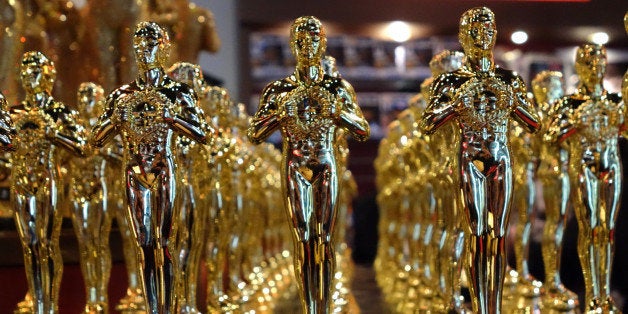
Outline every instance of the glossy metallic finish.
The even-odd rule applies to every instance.
[[[1,92],[0,94],[0,187],[6,188],[10,188],[11,160],[9,151],[15,150],[13,143],[13,138],[15,134],[15,130],[10,115],[6,98]],[[3,198],[0,202],[0,217],[8,218],[13,216],[13,212],[10,200],[9,198]]]
[[[325,313],[331,311],[332,301],[331,293],[333,276],[335,272],[335,251],[332,239],[336,215],[338,194],[337,153],[335,138],[337,128],[345,128],[354,139],[365,140],[369,135],[368,124],[357,105],[355,92],[349,83],[342,79],[329,76],[324,73],[321,62],[326,46],[325,30],[319,20],[309,15],[296,19],[291,28],[291,49],[297,61],[296,71],[289,77],[270,83],[263,91],[258,109],[248,129],[248,137],[254,143],[260,143],[275,131],[280,130],[283,137],[283,164],[282,168],[284,199],[293,233],[295,270],[304,313]]]
[[[377,274],[377,281],[386,296],[386,302],[400,312],[409,311],[413,309],[427,309],[426,301],[433,297],[435,284],[430,273],[432,263],[426,254],[431,245],[425,239],[431,239],[431,232],[435,206],[434,202],[430,201],[432,197],[430,165],[427,142],[417,130],[418,111],[412,106],[399,114],[398,118],[389,125],[388,136],[380,144],[375,164],[377,173],[376,180],[379,192],[377,198],[381,213],[379,230],[380,240],[375,267]],[[402,180],[407,173],[415,173],[420,180]]]
[[[512,159],[512,167],[514,182],[513,199],[512,204],[517,215],[514,221],[514,235],[515,269],[508,272],[507,282],[514,284],[505,285],[510,288],[503,293],[510,299],[524,299],[540,296],[542,283],[534,278],[531,274],[528,266],[530,241],[531,233],[536,222],[535,218],[536,180],[539,158],[539,143],[535,135],[528,133],[520,124],[514,124],[509,130],[509,141]],[[510,302],[521,307],[526,302]]]
[[[462,204],[459,199],[451,196],[456,194],[459,185],[458,160],[455,153],[458,149],[459,140],[454,125],[450,123],[429,136],[429,141],[433,171],[435,172],[434,187],[438,220],[437,228],[438,242],[438,288],[443,301],[442,310],[451,313],[463,313],[468,310],[461,304],[460,281],[462,266],[462,259],[464,247],[464,231],[462,227]],[[432,58],[430,65],[432,77],[424,82],[421,87],[422,93],[426,99],[430,99],[433,79],[444,73],[450,73],[462,68],[464,61],[464,53],[456,51],[443,51]]]
[[[145,312],[145,301],[139,277],[139,270],[137,260],[139,246],[138,248],[133,235],[133,231],[127,218],[126,182],[125,177],[120,173],[124,173],[123,166],[124,147],[120,135],[113,137],[112,142],[108,146],[113,152],[109,155],[117,154],[117,162],[110,160],[110,166],[106,168],[108,185],[112,187],[108,190],[112,201],[108,202],[112,209],[116,214],[116,220],[122,241],[122,247],[128,285],[124,296],[114,308],[122,313]]]
[[[207,96],[207,105],[214,124],[217,128],[219,135],[208,149],[211,157],[207,158],[211,163],[209,170],[212,178],[210,198],[211,214],[218,222],[209,226],[208,235],[213,240],[208,251],[207,261],[211,272],[208,288],[208,312],[223,311],[237,311],[251,290],[241,291],[247,280],[241,276],[246,273],[244,269],[250,267],[250,256],[247,252],[252,249],[246,247],[247,232],[256,233],[255,229],[251,227],[249,220],[255,220],[257,213],[251,214],[251,197],[246,195],[253,192],[253,184],[249,169],[255,166],[252,159],[252,150],[245,141],[242,123],[239,119],[238,105],[234,103],[226,90],[218,87],[211,87]]]
[[[455,119],[460,128],[460,146],[459,157],[461,198],[463,199],[466,232],[467,270],[469,276],[473,311],[477,313],[500,313],[502,290],[506,264],[505,249],[505,239],[511,202],[513,182],[510,154],[507,138],[510,120],[517,120],[528,132],[539,129],[539,119],[527,99],[525,86],[521,78],[512,72],[494,66],[492,50],[495,42],[496,32],[494,13],[487,8],[479,7],[466,11],[461,18],[459,38],[466,57],[464,68],[442,75],[435,79],[429,104],[423,116],[423,129],[430,134],[447,122]]]
[[[334,285],[335,291],[333,294],[334,312],[346,313],[348,310],[350,291],[353,269],[350,253],[346,240],[347,221],[353,199],[358,193],[358,187],[352,173],[348,168],[349,149],[348,143],[344,129],[339,129],[336,134],[336,146],[338,159],[339,187],[336,224],[334,231],[333,237],[335,244],[335,250],[337,258],[337,266],[334,278]],[[323,56],[322,64],[324,73],[330,76],[340,78],[341,76],[337,68],[336,59],[328,55]]]
[[[545,140],[550,125],[555,116],[567,108],[557,107],[563,103],[557,101],[564,96],[564,82],[561,72],[543,71],[532,80],[532,90],[539,114],[543,121],[542,129],[534,140],[539,144],[539,164],[536,178],[542,183],[543,197],[543,202],[545,210],[545,222],[542,241],[542,251],[545,275],[543,302],[545,308],[561,311],[573,310],[578,304],[577,296],[563,286],[560,276],[560,262],[567,215],[570,205],[569,153],[565,146]]]
[[[15,124],[16,131],[15,144],[16,150],[13,156],[13,170],[11,184],[15,223],[22,243],[29,293],[32,298],[32,312],[37,313],[56,313],[63,266],[59,246],[59,237],[62,215],[58,208],[58,188],[62,178],[57,167],[61,152],[58,147],[76,155],[83,156],[85,143],[84,128],[77,123],[77,113],[51,98],[52,89],[56,75],[54,64],[40,52],[29,52],[23,55],[21,66],[21,75],[22,85],[26,93],[26,99],[19,105],[11,108],[11,116]]]
[[[108,287],[111,268],[111,257],[109,245],[109,234],[113,216],[108,205],[109,196],[106,178],[106,170],[109,165],[109,158],[107,149],[98,150],[89,149],[84,158],[76,158],[72,160],[72,167],[68,168],[71,182],[70,186],[71,216],[79,247],[80,264],[86,291],[86,305],[83,313],[108,313]],[[81,83],[77,93],[79,113],[90,127],[95,124],[100,112],[104,109],[105,96],[102,87],[93,83]]]
[[[205,228],[208,223],[208,208],[200,206],[199,195],[203,187],[195,184],[197,182],[192,176],[209,176],[207,163],[194,163],[195,159],[205,160],[205,147],[188,137],[178,136],[176,140],[176,147],[179,187],[177,200],[178,214],[175,221],[178,225],[175,244],[175,256],[179,259],[175,273],[177,285],[175,292],[176,313],[198,313],[196,294],[198,277],[204,245]],[[178,82],[186,84],[194,89],[197,95],[205,95],[206,89],[201,68],[197,65],[184,62],[178,62],[168,69],[168,75]],[[212,134],[216,131],[203,121],[203,126],[207,126],[206,133]],[[198,108],[199,114],[203,111]]]
[[[196,106],[196,95],[190,87],[176,82],[167,77],[162,65],[168,59],[169,40],[168,35],[157,24],[150,22],[142,22],[137,25],[133,41],[140,74],[136,80],[113,91],[108,98],[105,111],[94,128],[91,137],[92,145],[102,146],[116,134],[120,132],[125,146],[124,169],[126,177],[128,216],[136,242],[140,249],[138,260],[145,299],[148,313],[171,313],[175,311],[172,293],[175,291],[174,273],[177,261],[173,254],[176,227],[175,218],[179,213],[174,203],[178,184],[172,149],[174,135],[183,135],[201,143],[206,143],[206,135],[202,125],[203,118]]]
[[[568,145],[569,155],[569,171],[571,179],[573,205],[579,225],[578,252],[585,279],[585,312],[621,313],[614,303],[610,294],[611,265],[613,261],[615,224],[620,202],[622,169],[618,146],[619,135],[625,136],[624,123],[626,109],[618,94],[610,93],[603,88],[603,79],[607,64],[605,47],[593,45],[582,45],[577,49],[575,66],[580,82],[575,93],[566,96],[560,100],[560,111],[550,127],[550,139]]]
[[[15,147],[13,145],[13,138],[16,132],[11,117],[7,101],[4,95],[0,92],[0,151],[6,152],[9,151],[14,151]]]
[[[353,265],[351,262],[351,251],[347,242],[347,222],[351,213],[352,205],[353,200],[358,193],[358,187],[354,177],[348,167],[349,147],[342,128],[337,132],[337,136],[339,163],[339,189],[337,217],[336,226],[333,237],[335,244],[335,250],[337,258],[337,267],[334,279],[334,286],[337,293],[334,293],[334,311],[344,313],[348,311],[347,307],[348,303],[353,274]]]
[[[219,137],[208,144],[205,158],[196,160],[199,169],[207,169],[208,176],[193,176],[199,186],[209,186],[209,190],[200,198],[201,202],[200,206],[205,206],[209,210],[208,217],[210,222],[207,226],[206,231],[207,244],[205,249],[206,253],[205,260],[207,272],[207,313],[218,313],[230,298],[226,297],[226,291],[223,284],[226,280],[224,266],[228,257],[229,238],[232,214],[230,196],[232,192],[228,162],[234,143],[227,131],[229,124],[228,120],[229,110],[233,103],[227,91],[219,87],[209,87],[204,95],[200,97],[200,103],[208,118],[219,130]]]

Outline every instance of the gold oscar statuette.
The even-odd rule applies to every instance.
[[[622,179],[622,167],[619,155],[618,140],[620,136],[626,136],[624,124],[626,109],[619,95],[605,90],[603,86],[603,80],[607,64],[606,48],[598,45],[586,44],[577,48],[575,60],[575,70],[580,81],[575,92],[560,99],[558,106],[561,110],[553,119],[548,135],[549,140],[566,145],[569,152],[569,176],[571,180],[571,199],[578,223],[578,253],[585,281],[585,313],[621,313],[611,297],[611,268],[613,261],[615,224],[619,208]]]
[[[545,210],[545,222],[541,244],[545,276],[543,302],[544,308],[559,311],[572,311],[578,304],[577,295],[564,287],[560,277],[560,269],[562,250],[568,212],[571,206],[570,196],[569,153],[565,145],[545,140],[550,125],[555,116],[566,109],[557,106],[565,104],[558,101],[565,95],[563,77],[562,73],[554,71],[542,71],[531,82],[532,91],[537,108],[543,122],[541,130],[534,140],[539,144],[539,164],[537,172],[537,178],[542,184],[542,198]]]
[[[202,123],[204,118],[196,106],[196,95],[191,87],[174,81],[167,76],[163,66],[167,59],[170,47],[168,34],[154,22],[141,22],[137,25],[133,38],[133,44],[139,75],[134,81],[115,90],[108,96],[105,110],[92,131],[90,142],[97,147],[103,146],[117,134],[121,134],[125,149],[123,165],[126,181],[127,215],[139,253],[137,257],[138,267],[146,304],[146,310],[151,313],[175,313],[174,293],[176,285],[175,276],[178,260],[174,255],[178,210],[175,204],[177,188],[180,183],[177,177],[174,155],[172,148],[175,135],[184,135],[200,143],[206,143],[206,136]]]
[[[466,57],[463,67],[453,72],[444,74],[435,79],[429,104],[423,115],[422,127],[425,132],[432,133],[452,119],[456,121],[460,130],[459,163],[459,185],[463,207],[466,254],[466,269],[469,280],[473,313],[500,313],[506,264],[505,240],[513,189],[512,167],[508,142],[509,121],[516,120],[526,131],[533,132],[540,128],[539,120],[526,95],[526,89],[522,79],[511,71],[495,67],[493,53],[496,37],[495,13],[485,7],[476,7],[465,12],[460,19],[459,40]]]
[[[107,150],[85,149],[86,157],[73,158],[69,173],[71,182],[69,194],[71,205],[71,216],[79,248],[80,264],[86,291],[86,302],[84,313],[108,313],[108,296],[107,292],[111,268],[111,255],[109,245],[109,235],[113,216],[108,205],[109,198],[106,176],[106,169],[109,165]],[[100,110],[104,109],[105,96],[102,87],[93,83],[81,83],[77,93],[78,110],[84,122],[90,126],[96,123]]]
[[[356,140],[366,140],[369,135],[369,127],[357,104],[356,95],[350,84],[342,79],[325,74],[321,63],[326,47],[325,29],[319,20],[311,16],[304,16],[295,20],[290,30],[290,48],[297,61],[295,72],[286,78],[270,83],[263,91],[258,109],[248,129],[248,138],[257,145],[277,130],[281,130],[283,141],[283,152],[281,169],[283,197],[292,230],[294,246],[294,265],[304,313],[325,313],[332,311],[333,299],[331,294],[336,265],[335,250],[332,238],[338,203],[338,186],[336,134],[338,128],[343,128]]]
[[[62,179],[58,167],[60,150],[64,150],[79,156],[83,156],[86,141],[84,128],[77,123],[77,113],[51,97],[56,75],[56,70],[53,62],[40,52],[31,51],[24,54],[21,64],[21,80],[26,96],[20,104],[11,108],[11,115],[16,128],[15,144],[16,150],[13,154],[13,164],[11,180],[12,200],[16,225],[23,249],[28,289],[27,299],[31,298],[32,313],[52,313],[58,311],[58,301],[63,265],[59,243],[62,216],[58,202]],[[18,307],[30,305],[27,300]]]

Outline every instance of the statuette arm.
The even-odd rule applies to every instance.
[[[87,139],[85,128],[77,121],[76,116],[77,116],[76,112],[66,112],[65,108],[59,108],[60,113],[59,114],[58,120],[60,124],[52,130],[52,139],[54,143],[70,151],[79,156],[85,156],[85,152]]]
[[[365,141],[370,136],[370,130],[368,122],[363,116],[357,102],[357,97],[351,85],[347,82],[343,80],[343,87],[338,90],[339,95],[340,111],[338,115],[339,125],[347,130],[353,138],[359,141]]]
[[[571,120],[572,111],[566,103],[569,99],[564,98],[556,102],[555,106],[556,110],[552,110],[557,113],[552,120],[547,133],[544,140],[551,142],[563,142],[577,131],[576,124]]]
[[[115,125],[112,121],[116,98],[118,98],[114,96],[109,96],[107,99],[105,110],[103,114],[99,117],[98,121],[94,127],[91,132],[91,136],[89,141],[93,146],[98,147],[102,147],[114,137],[117,133]]]
[[[205,126],[203,125],[202,112],[196,105],[196,97],[191,90],[187,93],[183,93],[177,98],[181,108],[180,113],[171,115],[166,113],[165,120],[173,126],[175,130],[196,141],[203,144],[207,144],[207,135],[205,131]]]
[[[12,145],[13,137],[16,132],[9,112],[7,109],[7,102],[3,95],[0,92],[0,151],[12,151],[16,148]]]
[[[526,87],[519,77],[513,84],[514,102],[515,106],[513,110],[512,116],[527,132],[533,133],[540,129],[541,125],[537,110],[528,97],[527,98]]]
[[[452,119],[458,114],[456,109],[462,98],[454,99],[452,96],[450,86],[444,86],[439,78],[434,84],[430,94],[433,95],[430,99],[428,106],[423,114],[421,121],[421,129],[427,134],[432,134],[440,127]]]
[[[260,101],[260,106],[252,120],[248,129],[247,134],[250,141],[255,144],[261,143],[279,128],[283,116],[279,108],[280,97],[275,90],[274,84],[267,87],[262,94]]]

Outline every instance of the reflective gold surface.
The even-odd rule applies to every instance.
[[[263,91],[258,109],[248,129],[248,137],[254,143],[259,143],[279,129],[283,136],[282,187],[294,240],[294,264],[304,313],[325,313],[332,309],[332,283],[335,272],[335,250],[332,239],[337,209],[338,192],[337,151],[334,144],[337,128],[346,129],[351,136],[358,140],[365,140],[369,134],[368,124],[357,105],[355,92],[349,83],[342,79],[326,75],[323,70],[321,60],[326,48],[325,30],[319,20],[306,15],[297,19],[291,27],[291,49],[297,61],[296,71],[291,76],[271,83]]]
[[[206,207],[210,216],[206,231],[207,307],[207,313],[239,312],[250,313],[254,312],[270,313],[275,309],[283,294],[290,293],[289,287],[293,277],[289,266],[290,256],[286,250],[289,240],[284,215],[279,176],[280,153],[270,144],[252,146],[244,136],[243,128],[247,127],[249,118],[245,113],[243,105],[234,103],[225,89],[212,86],[198,99],[213,124],[217,127],[219,136],[207,146],[203,158],[195,158],[196,169],[207,169],[209,175],[196,175],[192,178],[197,186],[210,187],[200,190],[199,207]]]
[[[449,124],[443,129],[430,135],[430,150],[432,154],[436,175],[434,182],[436,205],[438,212],[438,271],[438,287],[443,311],[450,313],[462,313],[467,311],[461,303],[460,286],[460,279],[462,267],[462,255],[464,247],[464,232],[462,228],[461,210],[462,206],[458,199],[450,197],[456,194],[459,183],[459,176],[457,175],[458,161],[454,153],[458,150],[458,135],[455,131],[454,124]],[[433,79],[444,73],[453,72],[461,68],[464,62],[464,56],[463,52],[444,51],[434,56],[430,63],[432,78],[425,81],[421,87],[424,98],[430,99]]]
[[[536,223],[536,213],[535,208],[537,171],[539,163],[540,144],[536,136],[527,132],[522,126],[515,122],[509,130],[509,141],[511,152],[514,186],[512,198],[512,205],[517,215],[514,220],[514,226],[510,231],[514,232],[513,241],[515,260],[515,268],[508,272],[507,284],[504,293],[508,299],[512,299],[520,306],[526,302],[516,302],[519,299],[538,297],[541,292],[541,282],[537,280],[531,275],[529,267],[529,255],[531,236],[532,231]],[[530,108],[536,112],[539,108],[535,107]],[[534,104],[533,100],[529,100]]]
[[[627,111],[618,94],[607,92],[602,85],[607,63],[606,50],[603,46],[589,45],[581,45],[576,52],[575,69],[580,81],[576,92],[562,98],[557,106],[561,109],[550,126],[549,139],[568,146],[569,154],[569,174],[571,178],[572,202],[579,226],[578,243],[578,252],[585,280],[586,291],[584,308],[586,313],[620,313],[610,294],[610,279],[614,248],[614,234],[621,190],[621,164],[618,148],[618,137],[624,134],[624,118]]]
[[[352,211],[352,202],[358,193],[358,186],[352,173],[348,168],[349,149],[348,143],[344,129],[339,129],[336,135],[336,143],[339,180],[338,205],[336,223],[333,236],[335,244],[335,251],[337,258],[337,266],[333,282],[334,291],[332,295],[334,305],[333,311],[337,313],[348,313],[350,309],[351,294],[350,290],[352,282],[353,272],[353,265],[350,260],[351,258],[351,251],[347,242],[348,217]],[[322,64],[324,73],[330,76],[340,78],[341,74],[338,71],[335,58],[331,56],[327,55],[323,57]]]
[[[113,208],[108,205],[109,197],[108,189],[113,188],[107,184],[105,175],[110,162],[109,158],[107,150],[98,150],[90,149],[85,152],[86,156],[73,159],[69,174],[71,182],[70,186],[71,216],[78,242],[81,268],[86,291],[86,305],[83,313],[108,313],[108,287],[111,268],[111,257],[109,245],[109,235],[113,214],[109,211]],[[77,94],[79,112],[86,125],[93,126],[104,107],[105,97],[102,87],[93,83],[82,83],[79,87]]]
[[[206,249],[207,289],[207,313],[220,313],[225,299],[226,293],[223,282],[225,281],[223,272],[228,255],[228,243],[230,228],[229,219],[232,212],[229,207],[230,191],[229,173],[226,162],[229,151],[233,143],[227,132],[223,131],[229,126],[224,117],[230,113],[229,109],[233,103],[227,91],[223,88],[211,87],[201,99],[201,106],[209,117],[214,117],[212,121],[219,131],[219,137],[208,148],[206,157],[199,160],[201,169],[208,169],[209,175],[196,177],[200,185],[210,186],[206,196],[201,195],[200,199],[209,211],[209,223],[206,232],[207,242]]]
[[[188,137],[178,136],[176,140],[176,153],[178,174],[178,196],[175,204],[178,208],[178,215],[175,220],[178,225],[175,241],[175,256],[179,259],[175,273],[177,286],[174,295],[177,313],[198,313],[196,294],[199,270],[203,249],[203,237],[205,233],[205,227],[207,220],[207,209],[196,206],[199,202],[199,186],[194,185],[193,175],[207,175],[206,171],[202,174],[197,173],[205,169],[194,168],[193,159],[203,157],[201,150],[205,149],[201,145]],[[168,71],[168,75],[177,82],[184,83],[193,88],[197,94],[202,95],[206,87],[202,78],[202,72],[199,66],[188,63],[175,63]],[[213,129],[208,129],[206,133],[213,133]]]
[[[13,138],[16,132],[11,117],[7,101],[4,95],[0,92],[0,151],[6,152],[15,150],[13,143]]]
[[[123,146],[121,137],[119,135],[114,137],[108,147],[118,152],[119,161],[115,163],[111,162],[107,175],[108,184],[113,188],[109,190],[112,200],[109,205],[116,214],[116,220],[119,229],[122,242],[123,257],[126,270],[128,287],[124,296],[114,308],[123,313],[145,312],[145,302],[139,276],[139,270],[137,260],[139,247],[133,237],[132,231],[127,218],[126,191],[125,184],[125,177],[119,174],[123,172]]]
[[[51,97],[52,89],[56,75],[54,64],[40,52],[28,52],[22,57],[21,74],[22,85],[26,93],[26,99],[19,105],[11,108],[11,115],[15,123],[16,133],[15,144],[16,150],[13,156],[13,170],[11,183],[15,222],[24,252],[24,259],[29,293],[32,298],[33,312],[38,313],[52,313],[57,311],[59,289],[63,266],[59,246],[59,235],[62,215],[58,208],[58,192],[59,184],[62,180],[57,165],[60,157],[58,147],[79,156],[84,156],[85,137],[84,130],[76,121],[77,113]]]
[[[0,151],[18,151],[0,156],[0,181],[11,182],[14,217],[22,240],[29,290],[15,313],[54,312],[62,270],[58,242],[60,216],[73,214],[88,302],[84,312],[107,313],[106,283],[110,267],[107,238],[112,217],[116,215],[123,240],[129,287],[116,309],[126,313],[151,311],[198,313],[197,285],[207,285],[207,312],[272,313],[294,290],[291,285],[295,272],[305,312],[350,312],[352,271],[344,228],[357,187],[347,164],[348,153],[347,134],[359,140],[368,137],[368,127],[357,106],[354,89],[341,76],[332,57],[323,57],[326,39],[321,23],[313,17],[301,17],[292,25],[291,48],[298,62],[293,75],[269,84],[251,124],[242,104],[237,104],[224,89],[204,85],[199,68],[192,64],[175,64],[167,79],[164,66],[175,60],[197,61],[199,51],[215,51],[220,46],[211,12],[183,0],[87,1],[81,14],[70,0],[0,0],[0,52],[0,86],[9,100],[21,98],[14,78],[21,78],[26,92],[25,100],[7,113],[5,97],[0,97]],[[487,8],[474,8],[461,18],[460,39],[468,59],[461,53],[442,52],[430,64],[434,76],[423,83],[421,91],[389,127],[389,136],[382,141],[376,165],[381,237],[375,267],[390,310],[397,312],[466,312],[459,292],[463,261],[471,283],[474,312],[577,312],[577,295],[563,287],[559,273],[566,217],[572,201],[580,227],[578,248],[587,284],[585,308],[588,313],[619,312],[610,295],[610,271],[621,180],[616,136],[624,134],[625,109],[618,95],[604,91],[601,83],[605,67],[604,50],[584,45],[578,52],[575,66],[581,82],[575,94],[565,97],[561,73],[544,71],[531,84],[537,109],[528,101],[522,80],[515,73],[494,67],[492,51],[496,35],[494,16]],[[542,288],[529,274],[527,259],[535,188],[540,184],[546,220],[542,243],[546,282]],[[109,95],[104,113],[97,122],[91,109],[104,99],[95,85],[81,85],[78,109],[86,124],[98,123],[91,138],[100,148],[84,147],[86,135],[78,115],[50,95],[75,96],[75,89],[67,87],[87,78],[102,80],[109,90],[135,78]],[[507,300],[500,306],[505,261],[503,247],[511,202],[518,215],[515,240],[516,266]],[[61,68],[73,68],[56,81],[54,66],[40,53],[27,54],[21,68],[15,66],[24,46],[45,50],[53,61],[65,54]],[[149,13],[171,32],[176,51],[168,55],[167,35],[154,24],[146,24],[132,37],[130,28],[142,14]],[[282,153],[269,144],[252,146],[276,131],[283,133]],[[622,83],[624,102],[628,97],[628,72]],[[135,50],[141,75],[137,76],[131,54]],[[282,212],[284,205],[290,221],[289,230]],[[295,259],[285,248],[293,243]],[[624,20],[628,32],[628,12]]]
[[[506,261],[504,247],[513,187],[512,169],[507,137],[510,119],[519,122],[526,131],[536,131],[539,127],[539,119],[527,99],[525,86],[521,78],[512,72],[494,66],[492,50],[496,40],[496,30],[494,14],[487,7],[478,7],[465,12],[461,17],[459,38],[467,59],[462,69],[439,76],[434,82],[430,102],[423,116],[423,130],[432,133],[449,121],[454,120],[458,123],[461,135],[459,156],[460,164],[460,188],[464,205],[464,223],[466,234],[467,273],[470,278],[470,286],[473,311],[477,313],[499,313],[501,309],[502,290],[505,273]]]
[[[562,73],[553,71],[542,71],[532,81],[532,90],[539,114],[543,121],[543,127],[535,139],[540,144],[539,165],[536,178],[542,183],[543,202],[545,213],[545,222],[542,241],[542,251],[545,275],[543,303],[544,308],[559,310],[573,310],[578,304],[577,296],[563,286],[560,276],[560,269],[562,250],[566,224],[567,214],[570,208],[569,153],[565,146],[552,142],[545,141],[545,137],[552,121],[558,113],[567,109],[558,107],[563,103],[557,101],[564,96],[564,83]]]
[[[9,190],[10,186],[11,160],[9,151],[13,151],[15,149],[13,145],[13,137],[15,134],[15,130],[10,115],[7,101],[4,95],[0,91],[0,170],[0,187],[5,188]],[[10,200],[9,198],[3,198],[0,202],[0,217],[12,217],[13,213]]]
[[[440,217],[438,213],[437,193],[434,187],[437,183],[430,152],[430,138],[419,130],[418,120],[424,107],[423,95],[419,94],[410,100],[409,108],[400,113],[397,119],[390,124],[388,137],[381,141],[375,162],[376,174],[376,182],[379,191],[377,201],[381,211],[380,226],[380,245],[374,266],[377,272],[376,278],[386,297],[386,301],[391,309],[398,313],[435,310],[443,303],[436,301],[439,284],[439,260],[433,257],[438,254],[439,236]],[[406,174],[414,174],[407,179]]]
[[[93,145],[102,146],[116,134],[120,133],[125,147],[124,168],[126,179],[128,210],[127,215],[136,242],[140,249],[138,256],[140,275],[148,312],[173,313],[175,309],[174,297],[175,285],[175,270],[179,261],[174,256],[176,228],[175,218],[180,213],[174,202],[179,184],[171,146],[175,134],[185,136],[203,144],[206,140],[202,114],[196,106],[196,93],[189,87],[176,82],[167,77],[162,65],[168,59],[169,37],[156,23],[142,22],[137,25],[133,40],[139,74],[136,80],[113,91],[108,97],[105,111],[94,128],[90,139]]]

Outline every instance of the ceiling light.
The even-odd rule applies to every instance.
[[[528,34],[524,31],[516,31],[512,33],[511,37],[511,41],[516,44],[519,45],[524,44],[528,39]]]
[[[386,33],[388,37],[397,42],[404,42],[408,40],[411,36],[411,32],[410,27],[407,22],[399,21],[395,21],[390,23],[386,29]]]
[[[610,39],[608,34],[605,32],[596,32],[592,34],[589,37],[590,42],[591,42],[598,45],[603,45],[607,43],[608,43],[609,39]]]

